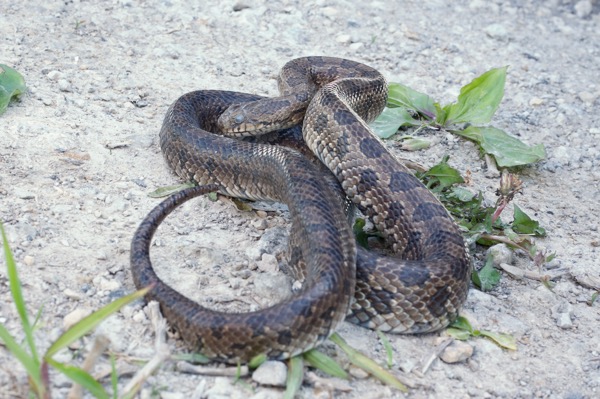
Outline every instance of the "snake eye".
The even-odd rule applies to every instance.
[[[236,115],[234,119],[235,123],[240,124],[245,121],[243,120],[245,119],[243,115],[241,114],[237,114],[239,115]]]

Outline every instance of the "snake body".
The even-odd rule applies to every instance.
[[[301,353],[318,345],[333,333],[344,318],[366,327],[399,333],[431,332],[444,327],[457,317],[459,309],[466,299],[471,264],[460,232],[443,206],[385,147],[366,125],[382,111],[387,97],[386,81],[379,72],[365,65],[348,60],[325,57],[307,57],[291,61],[283,68],[279,78],[280,98],[268,98],[226,91],[197,91],[183,95],[169,108],[160,133],[160,144],[167,163],[182,179],[202,185],[175,194],[156,207],[142,222],[132,241],[131,266],[136,287],[153,286],[146,298],[158,300],[164,314],[190,347],[214,359],[229,362],[246,361],[259,354],[282,359]],[[211,190],[242,198],[280,201],[288,204],[292,226],[290,236],[290,262],[296,278],[303,280],[302,289],[280,304],[256,312],[232,314],[205,309],[163,283],[155,274],[149,256],[150,241],[160,222],[180,203]],[[377,254],[356,246],[344,207],[346,196],[375,226],[393,253],[388,255]],[[287,135],[301,122],[304,143],[331,172],[327,172],[297,151],[280,146],[250,142],[236,138],[281,129]]]

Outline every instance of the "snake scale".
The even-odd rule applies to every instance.
[[[471,263],[460,231],[443,206],[385,147],[366,125],[378,116],[387,101],[387,83],[378,71],[357,62],[329,57],[307,57],[290,61],[283,67],[278,80],[281,97],[274,98],[224,91],[196,91],[181,96],[168,110],[160,134],[160,147],[169,166],[183,179],[200,185],[174,194],[156,207],[143,221],[134,236],[131,247],[131,268],[136,287],[154,286],[146,298],[158,301],[165,316],[192,349],[216,360],[232,363],[246,361],[259,354],[281,359],[293,356],[315,347],[329,337],[344,319],[369,328],[399,333],[431,332],[444,327],[457,317],[459,309],[466,299]],[[203,308],[162,282],[154,272],[149,253],[151,239],[161,221],[179,204],[210,191],[247,199],[280,201],[288,205],[292,225],[290,235],[290,268],[303,285],[285,301],[268,308],[248,313],[224,313]],[[356,245],[349,222],[347,200],[372,221],[390,249],[390,254],[374,253]],[[284,136],[295,136],[300,130],[304,142],[329,171],[296,150],[243,137],[277,130]]]

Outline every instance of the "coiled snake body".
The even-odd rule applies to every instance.
[[[155,284],[146,298],[158,300],[165,316],[192,348],[214,359],[229,362],[246,361],[259,354],[274,358],[287,358],[315,347],[332,334],[345,318],[362,326],[400,333],[430,332],[442,328],[455,319],[467,296],[470,261],[460,232],[443,206],[411,173],[392,156],[366,125],[383,110],[387,95],[386,81],[376,70],[352,61],[326,57],[308,57],[290,61],[282,70],[279,81],[282,98],[263,98],[247,94],[221,91],[197,91],[183,95],[169,108],[160,135],[160,145],[168,164],[182,178],[202,185],[175,194],[156,207],[144,220],[134,236],[131,251],[132,274],[137,288]],[[272,307],[251,313],[231,314],[206,309],[167,286],[156,276],[149,258],[150,241],[160,222],[179,204],[194,196],[217,190],[226,195],[251,199],[280,201],[288,204],[292,225],[290,239],[290,263],[304,286],[287,300]],[[298,152],[284,147],[245,141],[209,132],[224,132],[237,136],[287,128],[300,123],[305,143],[331,172],[326,172]],[[378,255],[356,246],[344,209],[345,196],[373,223],[394,253],[388,256]]]

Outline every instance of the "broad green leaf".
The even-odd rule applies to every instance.
[[[351,363],[369,373],[384,383],[404,392],[408,391],[405,385],[400,382],[395,376],[374,361],[350,346],[336,333],[335,333],[329,338],[344,351],[348,357]]]
[[[286,389],[283,398],[286,399],[291,399],[295,398],[297,393],[301,387],[304,377],[304,373],[303,356],[295,356],[290,358],[288,362],[288,371],[286,383]]]
[[[452,187],[450,192],[449,195],[457,199],[462,202],[467,202],[471,201],[475,198],[477,194],[473,193],[467,189],[462,187]]]
[[[133,293],[118,299],[110,303],[78,322],[58,338],[48,349],[44,357],[48,361],[56,353],[60,350],[68,346],[91,331],[106,318],[120,310],[124,306],[134,301],[143,297],[152,287],[147,287]]]
[[[303,354],[304,359],[313,367],[318,369],[332,376],[347,379],[348,376],[345,370],[333,359],[327,355],[315,349],[311,349],[313,350],[308,351]]]
[[[4,64],[0,64],[0,115],[4,112],[8,105],[12,97],[21,94],[26,91],[26,87],[24,79],[20,73]]]
[[[154,198],[158,198],[165,197],[180,191],[184,189],[189,188],[195,186],[195,184],[191,182],[188,182],[180,184],[174,185],[161,187],[148,194],[149,197]]]
[[[431,145],[430,141],[420,138],[409,136],[404,136],[400,141],[401,144],[400,147],[402,150],[411,151],[415,151],[427,148]]]
[[[462,340],[460,341],[465,341],[469,339],[471,337],[471,333],[468,331],[450,327],[445,330],[446,333],[455,339]]]
[[[356,240],[358,244],[364,248],[369,248],[368,243],[368,234],[364,230],[366,223],[365,219],[361,218],[357,218],[353,226],[353,232]]]
[[[539,226],[539,222],[532,219],[515,204],[514,207],[514,220],[512,224],[512,227],[515,232],[523,234],[531,234],[542,237],[546,235],[545,229]]]
[[[452,133],[465,137],[478,143],[485,153],[493,155],[499,167],[510,167],[534,163],[546,157],[544,146],[541,144],[531,147],[501,130],[493,127],[477,127],[471,126],[466,129],[459,131],[453,130]]]
[[[427,95],[419,92],[399,83],[389,83],[388,106],[399,107],[403,107],[410,110],[414,110],[428,119],[431,120],[435,119],[436,115],[436,109],[433,100]]]
[[[50,359],[46,359],[51,366],[61,372],[75,383],[80,385],[89,392],[96,398],[101,399],[110,399],[110,395],[106,391],[101,384],[88,373],[82,369],[74,366],[64,364]]]
[[[489,255],[484,266],[481,270],[477,271],[474,270],[472,274],[472,279],[473,283],[479,287],[481,291],[486,292],[491,290],[500,280],[500,274],[493,266],[493,259]]]
[[[513,336],[506,334],[492,332],[484,330],[479,330],[480,335],[488,338],[492,340],[502,347],[512,350],[517,350],[516,340]]]
[[[496,111],[504,94],[504,90],[507,67],[493,69],[476,78],[468,84],[462,87],[456,103],[451,104],[448,108],[444,107],[447,112],[445,125],[463,123],[480,124],[484,124],[489,122]]]
[[[403,107],[393,108],[388,108],[386,107],[376,120],[371,123],[370,126],[378,137],[386,139],[394,135],[401,126],[417,126],[421,124],[418,120],[414,119],[413,117],[407,109]]]
[[[40,362],[34,340],[32,327],[30,323],[22,293],[20,281],[18,276],[16,264],[5,233],[4,226],[0,223],[0,231],[2,236],[4,253],[7,267],[7,273],[12,297],[15,304],[26,339],[32,356],[32,360],[36,365],[39,370]]]
[[[435,186],[437,190],[443,190],[455,184],[465,182],[458,171],[450,166],[447,162],[449,157],[445,156],[440,163],[436,164],[425,173],[424,176],[427,180],[427,187],[431,188]]]
[[[459,316],[450,326],[450,327],[455,328],[461,330],[467,331],[470,333],[474,330],[468,319],[463,316]]]

